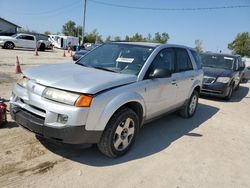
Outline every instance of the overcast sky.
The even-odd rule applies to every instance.
[[[243,32],[250,32],[250,7],[246,8],[219,9],[201,10],[178,10],[180,9],[215,7],[243,5],[250,5],[250,0],[174,0],[87,0],[86,32],[89,32],[96,28],[101,35],[105,37],[108,35],[124,37],[126,35],[131,35],[138,32],[146,36],[150,33],[153,34],[156,32],[168,32],[170,37],[169,43],[180,44],[187,45],[193,47],[195,39],[199,39],[203,41],[203,46],[205,51],[218,51],[229,52],[226,45],[233,40],[238,33]],[[43,33],[45,31],[60,32],[63,24],[69,20],[74,20],[79,26],[82,22],[83,12],[83,0],[45,0],[41,1],[31,0],[0,0],[0,16],[23,27]],[[163,10],[135,9],[122,7],[117,7],[101,4],[100,2],[132,7],[153,8],[162,8]],[[165,10],[169,8],[178,9],[176,10]]]

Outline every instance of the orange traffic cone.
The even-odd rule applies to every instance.
[[[22,72],[21,69],[18,56],[16,56],[16,60],[15,73],[18,74]]]
[[[70,56],[73,57],[73,53],[71,49],[71,51]]]
[[[35,50],[35,56],[39,56],[37,48]]]
[[[68,53],[70,53],[70,47],[68,47]]]
[[[66,57],[65,51],[64,49],[63,57]]]

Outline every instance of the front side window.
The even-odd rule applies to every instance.
[[[142,67],[146,61],[147,59],[154,49],[153,47],[143,46],[130,44],[118,43],[108,43],[96,48],[88,53],[84,56],[78,61],[75,63],[85,66],[103,70],[115,72],[125,74],[129,74],[138,75]]]
[[[187,50],[182,48],[176,48],[177,67],[177,71],[179,72],[186,71],[194,69],[193,68],[191,61],[188,54]]]
[[[20,35],[15,38],[20,39],[26,39],[24,38],[25,36],[24,35]]]
[[[163,50],[159,52],[153,61],[150,67],[151,71],[155,70],[156,69],[165,69],[171,71],[169,72],[174,72],[175,68],[175,53],[173,49],[167,48],[168,49],[163,49]]]

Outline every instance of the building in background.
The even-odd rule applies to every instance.
[[[19,27],[20,29],[21,27],[15,24],[0,17],[0,35],[5,35],[9,36],[17,33]]]

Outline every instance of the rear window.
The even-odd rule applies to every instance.
[[[197,53],[196,51],[192,50],[190,50],[193,57],[197,66],[197,69],[202,69],[201,61],[200,57]]]
[[[192,64],[186,49],[181,48],[177,48],[174,50],[176,50],[177,66],[177,71],[179,72],[186,71],[194,69],[193,68]]]

